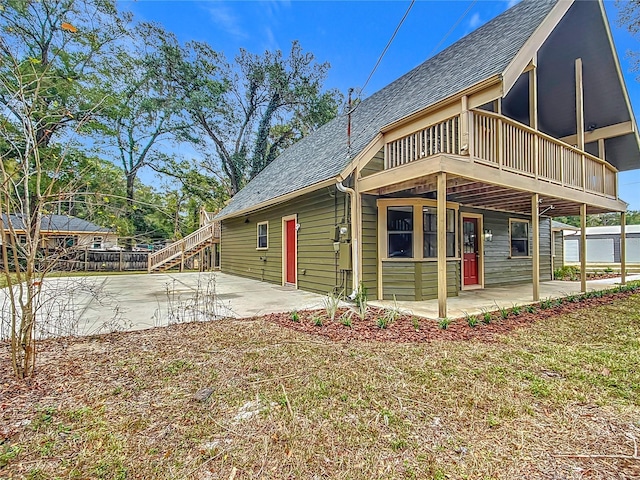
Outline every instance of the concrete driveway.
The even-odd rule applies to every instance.
[[[242,318],[265,314],[322,307],[324,297],[320,295],[216,272],[194,273],[181,273],[113,275],[81,277],[45,278],[40,296],[39,323],[41,336],[78,334],[87,335],[116,330],[138,330],[175,323],[229,317]],[[3,310],[3,325],[8,317],[6,292],[0,290],[0,306]]]

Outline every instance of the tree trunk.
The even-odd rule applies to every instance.
[[[135,172],[126,172],[126,192],[127,212],[127,216],[133,220],[134,214],[134,195],[135,191],[134,188],[136,176]],[[134,243],[134,239],[135,238],[131,237],[126,240],[126,248],[129,250],[133,250]]]

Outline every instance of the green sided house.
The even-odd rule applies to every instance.
[[[440,317],[446,316],[446,298],[465,290],[524,283],[532,284],[534,301],[539,297],[539,282],[552,279],[554,241],[551,217],[592,213],[620,212],[623,220],[627,204],[618,197],[618,171],[640,168],[640,149],[636,126],[602,1],[524,0],[359,104],[349,115],[340,116],[285,151],[231,200],[215,219],[221,221],[221,271],[316,292],[344,291],[348,294],[363,283],[370,298],[408,300],[438,299]],[[351,123],[350,147],[348,151],[347,122]]]

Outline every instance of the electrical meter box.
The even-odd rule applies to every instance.
[[[352,252],[350,243],[339,243],[339,257],[338,266],[340,270],[347,271],[352,269]]]
[[[343,242],[351,240],[351,228],[350,224],[346,223],[338,224],[338,228],[339,240]]]

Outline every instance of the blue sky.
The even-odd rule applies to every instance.
[[[312,52],[318,61],[331,63],[331,67],[325,84],[327,88],[336,88],[345,93],[351,87],[362,87],[410,2],[402,1],[184,1],[137,0],[120,2],[121,7],[134,12],[136,20],[157,21],[184,42],[191,40],[205,41],[231,59],[242,48],[255,53],[276,49],[288,51],[292,40],[299,40],[305,51]],[[495,0],[423,1],[418,0],[415,4],[364,92],[365,98],[514,4],[517,0]],[[604,1],[634,110],[637,115],[640,111],[640,86],[630,68],[626,52],[632,49],[640,50],[640,43],[617,25],[617,11],[614,1]],[[640,170],[619,174],[620,197],[628,202],[631,210],[640,210]],[[466,11],[464,18],[456,24]]]

